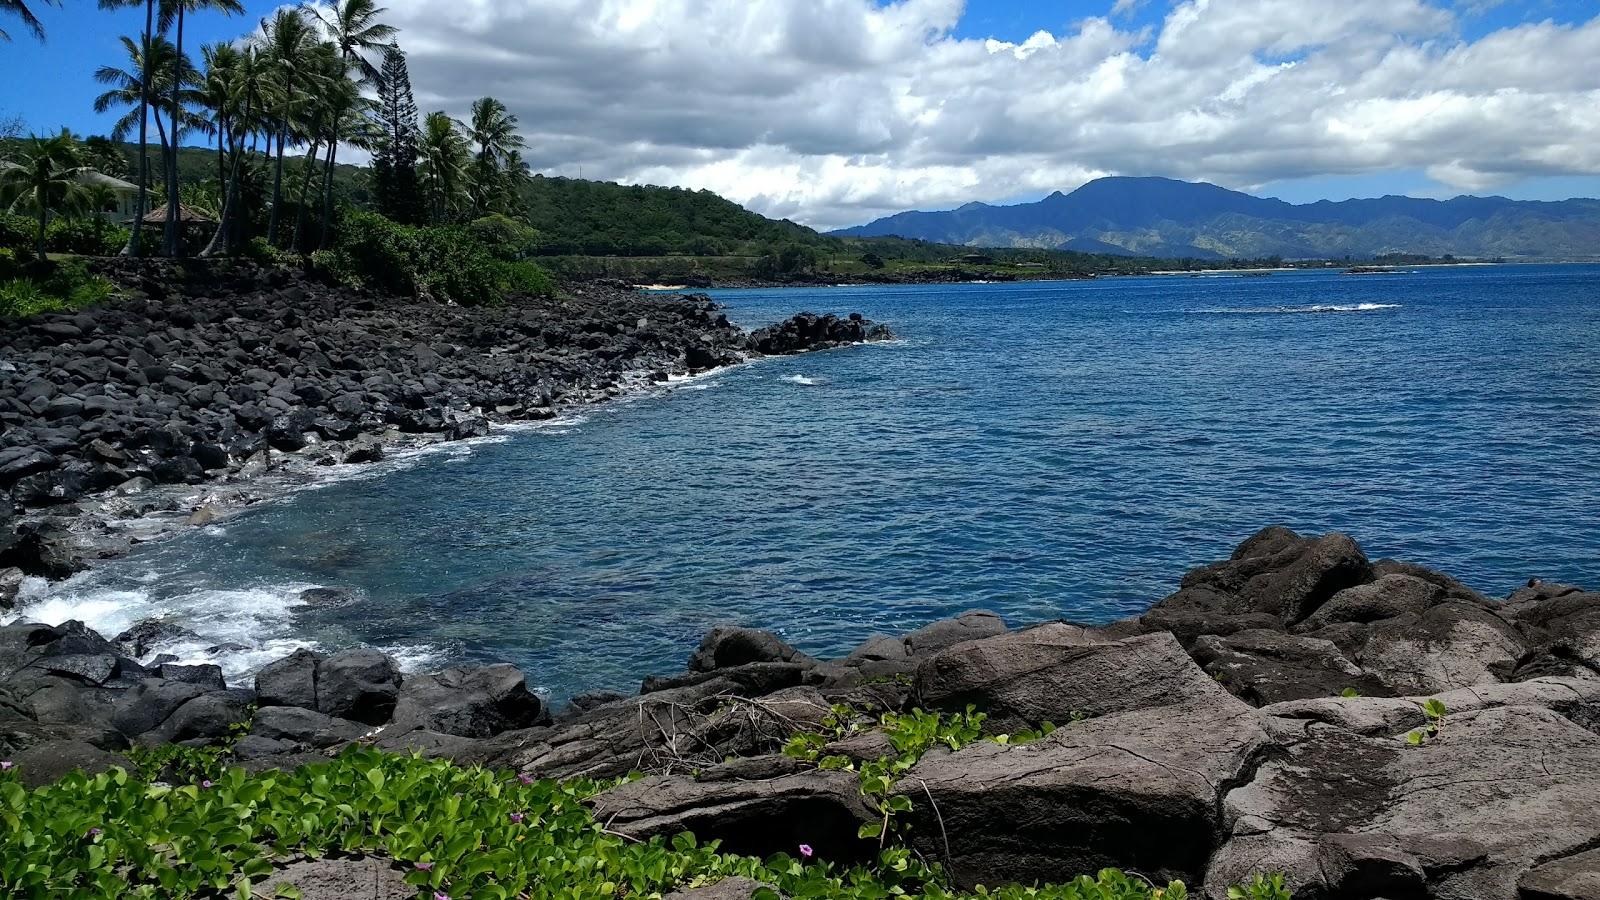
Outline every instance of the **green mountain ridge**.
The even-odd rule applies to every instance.
[[[976,247],[1022,247],[1119,253],[1164,257],[1237,258],[1367,258],[1390,254],[1521,259],[1600,258],[1600,200],[1584,199],[1550,202],[1464,196],[1442,201],[1397,196],[1299,205],[1228,190],[1215,185],[1160,178],[1113,177],[1095,180],[1068,194],[1056,193],[1034,203],[1003,206],[971,203],[949,212],[904,212],[863,225],[831,232],[832,236],[897,236]]]

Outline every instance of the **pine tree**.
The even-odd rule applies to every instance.
[[[404,53],[395,45],[385,48],[380,74],[378,92],[378,123],[382,138],[373,161],[373,185],[376,204],[382,214],[396,222],[415,224],[423,220],[423,207],[417,172],[417,108],[414,101]]]

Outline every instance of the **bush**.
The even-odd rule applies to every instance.
[[[468,233],[498,259],[509,261],[521,260],[533,254],[538,245],[538,232],[529,226],[500,214],[492,214],[473,221],[467,227]]]
[[[49,223],[46,230],[46,247],[49,252],[77,254],[92,256],[109,256],[119,254],[128,241],[129,233],[127,229],[93,218],[69,218],[59,217]]]
[[[495,305],[511,294],[550,294],[555,286],[548,274],[532,262],[501,259],[469,228],[404,226],[369,212],[348,212],[342,217],[333,251],[312,253],[312,263],[337,281],[406,296],[424,296],[465,305]],[[501,230],[498,223],[484,228],[497,232]]]
[[[26,217],[0,213],[0,248],[10,249],[18,252],[19,256],[23,254],[32,255],[36,241],[36,222]]]
[[[73,261],[61,264],[41,263],[16,267],[17,274],[33,270],[31,275],[14,277],[0,285],[0,318],[20,318],[48,312],[64,311],[103,302],[115,292],[112,284],[104,278],[91,274],[83,261]],[[5,266],[0,264],[0,272],[5,272]]]
[[[283,261],[283,255],[275,246],[264,237],[258,236],[247,242],[240,252],[246,258],[264,265],[277,265]]]

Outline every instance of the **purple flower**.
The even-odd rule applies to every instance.
[[[415,868],[419,871],[425,872],[430,871],[434,868],[434,862],[419,862],[415,864]]]
[[[204,789],[209,789],[213,786],[213,782],[209,780],[202,780],[200,786]]]
[[[98,827],[91,827],[86,833],[85,838],[93,838],[100,835],[103,831]]]
[[[12,769],[15,764],[9,760],[0,760],[0,771],[6,771]]]
[[[510,818],[513,823],[520,824],[524,821],[525,815],[520,812],[510,813]]]
[[[531,785],[535,783],[535,779],[524,773],[519,773],[517,777],[520,782],[524,785]]]
[[[814,855],[814,849],[808,844],[800,844],[798,849],[802,857],[809,859]]]
[[[434,900],[452,900],[448,894],[441,892],[436,892],[434,895]]]

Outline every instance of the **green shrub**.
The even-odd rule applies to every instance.
[[[468,233],[476,240],[484,245],[496,258],[507,261],[522,260],[537,250],[538,232],[529,226],[503,215],[496,213],[475,220],[467,226]]]
[[[65,308],[64,299],[47,294],[42,285],[36,280],[25,278],[15,278],[0,285],[0,317],[11,318],[21,318],[47,312],[59,311]]]
[[[77,254],[92,256],[108,256],[118,254],[128,242],[129,230],[111,224],[99,219],[61,217],[50,222],[46,230],[46,247],[48,252]]]
[[[24,216],[0,213],[0,248],[10,249],[31,256],[35,250],[37,222]]]
[[[14,277],[0,285],[0,318],[17,318],[78,308],[102,302],[114,293],[114,286],[104,278],[91,274],[83,260],[75,260],[63,263],[33,263],[27,267],[17,266],[20,277]]]
[[[940,900],[977,896],[1002,900],[1184,900],[1189,895],[1179,882],[1158,888],[1139,877],[1108,870],[1055,886],[1002,888],[970,894],[952,893],[938,868],[926,865],[904,848],[890,846],[873,865],[852,866],[781,852],[764,860],[724,853],[715,842],[701,843],[690,833],[632,843],[597,823],[583,801],[608,785],[593,781],[536,781],[505,773],[361,748],[297,771],[250,774],[235,768],[212,772],[209,759],[166,769],[203,779],[175,784],[150,784],[119,769],[91,777],[76,773],[32,792],[22,787],[15,768],[0,772],[0,896],[180,898],[229,894],[249,896],[248,884],[272,872],[271,859],[291,854],[372,853],[396,860],[421,896],[478,897],[645,898],[738,875],[756,879],[797,900],[878,900],[894,896]],[[1250,892],[1241,897],[1283,900],[1288,894]]]
[[[257,236],[248,241],[241,250],[242,255],[246,258],[264,265],[277,265],[283,261],[283,254],[270,242],[264,237]]]
[[[338,238],[332,251],[313,253],[312,263],[338,282],[406,296],[425,296],[466,305],[496,305],[512,294],[550,294],[555,285],[545,271],[529,261],[512,262],[497,257],[484,242],[462,227],[406,227],[369,212],[347,212],[339,223]]]

